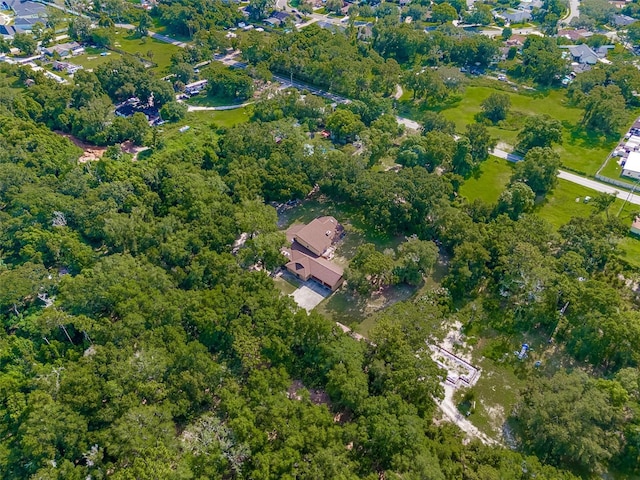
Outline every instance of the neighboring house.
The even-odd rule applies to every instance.
[[[290,18],[293,23],[298,23],[302,18],[298,15],[283,11],[276,11],[269,15],[271,16],[264,21],[273,26],[279,26],[283,24],[286,20]]]
[[[536,8],[543,8],[544,4],[545,3],[541,0],[521,0],[520,5],[519,3],[519,8],[522,9],[530,10],[531,11]]]
[[[61,84],[67,83],[67,81],[61,77],[53,73],[48,71],[44,71],[44,75],[48,78],[49,78]]]
[[[580,64],[584,64],[593,65],[597,63],[599,58],[597,54],[586,44],[579,44],[581,45],[576,45],[560,46],[560,48],[564,48],[569,50],[572,60]]]
[[[585,44],[580,44],[578,45],[566,45],[560,46],[560,48],[567,49],[572,57],[572,61],[582,65],[594,65],[599,61],[607,62],[603,59],[606,57],[609,50],[615,47],[612,45],[604,45],[594,50]]]
[[[57,71],[65,71],[70,75],[74,74],[79,70],[83,68],[82,66],[81,66],[66,62],[54,61],[53,64],[53,69]]]
[[[335,24],[325,21],[320,21],[316,23],[320,28],[323,28],[329,30],[333,32],[338,32],[336,31],[345,32],[346,30],[345,26]]]
[[[199,93],[206,88],[207,84],[208,84],[208,80],[204,79],[204,80],[197,81],[186,85],[185,86],[184,88],[186,93],[190,95],[194,95]]]
[[[575,42],[576,41],[586,38],[590,37],[594,34],[586,29],[562,29],[558,31],[557,36],[566,38],[571,40]]]
[[[629,153],[629,154],[626,160],[623,164],[622,176],[625,176],[640,180],[640,152],[633,151]]]
[[[639,217],[635,217],[630,229],[631,233],[636,235],[640,235],[640,215]]]
[[[625,27],[631,24],[637,22],[635,21],[637,20],[632,17],[625,15],[613,15],[611,19],[611,23],[615,26],[618,27]]]
[[[23,33],[25,32],[21,29],[14,26],[2,25],[0,25],[0,35],[11,37],[12,37],[17,33]]]
[[[146,117],[150,125],[155,125],[160,119],[160,114],[158,108],[146,104],[142,104],[138,98],[133,97],[115,107],[115,115],[126,118],[131,116],[138,112],[143,113]]]
[[[37,22],[45,23],[46,9],[44,4],[29,1],[13,0],[5,0],[7,5],[15,14],[13,25],[15,28],[25,31],[31,31],[33,25]]]
[[[532,18],[531,12],[529,10],[521,9],[516,10],[510,9],[496,15],[494,16],[502,18],[506,21],[510,23],[522,23],[531,20]]]
[[[291,243],[291,249],[284,249],[283,254],[290,260],[284,267],[290,272],[303,281],[313,280],[334,291],[343,283],[343,269],[329,260],[333,253],[334,245],[342,238],[344,230],[333,216],[318,217],[307,225],[294,225],[286,231],[287,238]]]
[[[273,27],[277,27],[281,25],[282,22],[278,19],[274,17],[270,17],[266,19],[263,21]]]
[[[66,43],[54,45],[44,48],[44,53],[47,55],[52,56],[57,53],[61,57],[65,57],[82,53],[84,49],[81,45],[76,42],[70,42]]]

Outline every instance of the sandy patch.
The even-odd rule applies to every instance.
[[[85,163],[91,161],[95,161],[101,159],[106,151],[107,147],[95,146],[82,141],[78,138],[71,134],[66,133],[59,131],[54,132],[68,139],[75,145],[83,150],[83,154],[78,159],[79,163]]]

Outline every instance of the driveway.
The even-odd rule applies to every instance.
[[[309,312],[332,293],[330,290],[321,286],[317,283],[313,281],[307,281],[290,295],[293,298],[297,305]]]

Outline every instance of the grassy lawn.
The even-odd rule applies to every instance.
[[[183,145],[187,145],[196,138],[203,135],[210,135],[213,139],[217,127],[231,127],[239,123],[248,122],[249,116],[246,107],[238,109],[225,111],[203,111],[189,112],[182,121],[161,126],[159,130],[167,143],[178,142]],[[191,127],[183,133],[178,130],[185,126]]]
[[[583,202],[585,196],[594,196],[597,192],[560,179],[552,195],[545,199],[543,203],[537,207],[536,213],[557,228],[565,224],[574,216],[589,216],[593,211],[593,206]],[[640,267],[640,239],[629,235],[622,239],[619,245],[620,257],[634,267]],[[610,215],[619,215],[630,227],[632,214],[640,210],[640,206],[622,202],[623,200],[618,199],[610,208]],[[575,199],[580,199],[579,203]],[[624,209],[620,210],[624,204]]]
[[[215,123],[216,125],[228,128],[240,123],[244,123],[249,120],[250,114],[247,107],[232,110],[218,111],[203,111],[189,112],[183,121],[185,122],[193,127],[197,127],[202,124],[208,124]]]
[[[277,288],[281,291],[283,295],[290,295],[300,286],[296,284],[291,283],[290,278],[284,278],[284,276],[279,276],[274,278],[274,282]]]
[[[538,203],[535,213],[547,221],[556,229],[567,223],[574,216],[586,217],[593,213],[593,206],[589,203],[584,203],[584,198],[588,196],[593,197],[597,194],[594,190],[560,179],[556,187],[551,194]],[[467,180],[460,188],[460,194],[471,201],[479,198],[488,203],[494,203],[508,183],[513,165],[506,161],[491,156],[482,166],[478,175]],[[621,252],[621,257],[633,266],[640,267],[640,239],[629,235],[623,239],[619,245]],[[631,215],[635,212],[640,211],[640,206],[627,203],[620,213],[620,217],[631,222]],[[610,208],[610,215],[617,215],[624,202],[618,198]]]
[[[166,26],[161,24],[159,17],[152,17],[153,22],[150,29],[152,32],[167,36],[173,39],[184,42],[188,42],[191,40],[188,36],[178,35],[169,32]]]
[[[487,203],[495,203],[509,182],[513,168],[512,164],[502,159],[492,156],[481,165],[480,170],[473,176],[465,181],[460,188],[460,194],[470,201],[477,199],[481,199]]]
[[[536,210],[537,215],[546,220],[556,228],[565,224],[574,216],[589,216],[593,211],[592,205],[584,202],[586,196],[595,196],[597,192],[582,186],[560,179],[552,194],[547,196],[538,206]]]
[[[205,93],[201,93],[190,98],[186,102],[188,105],[214,107],[221,106],[234,105],[238,105],[244,102],[235,99],[224,97],[214,97],[210,96]]]
[[[116,30],[117,35],[114,46],[126,52],[131,54],[153,62],[158,65],[155,69],[156,73],[163,75],[167,73],[171,62],[171,57],[175,52],[179,50],[179,47],[153,39],[149,37],[138,38],[130,32],[125,30]]]
[[[613,157],[608,159],[607,163],[600,173],[605,176],[610,178],[617,179],[621,176],[622,169],[618,163],[618,157]]]
[[[472,390],[475,395],[475,411],[467,418],[480,430],[491,436],[500,437],[502,426],[504,422],[510,414],[518,399],[518,391],[525,386],[526,382],[523,378],[519,378],[512,365],[492,360],[488,358],[483,358],[475,364],[483,370],[480,378]],[[467,389],[460,389],[455,397],[458,402]]]
[[[102,49],[99,49],[91,47],[86,47],[86,53],[70,58],[69,61],[74,64],[80,65],[87,69],[94,69],[99,66],[121,56],[119,53],[111,51],[106,51],[107,55],[103,56],[99,55],[106,50]]]
[[[571,169],[593,175],[616,144],[617,138],[603,138],[585,131],[580,125],[583,113],[581,109],[569,105],[565,90],[552,90],[531,92],[510,90],[506,84],[482,80],[473,80],[474,84],[467,87],[463,93],[445,105],[434,108],[447,118],[455,122],[458,131],[463,131],[466,125],[475,121],[475,117],[481,110],[481,104],[491,93],[502,92],[510,96],[511,104],[511,111],[508,119],[497,125],[489,127],[490,133],[498,139],[511,145],[515,145],[518,132],[522,128],[525,117],[537,114],[549,114],[563,123],[563,144],[555,147],[559,152],[564,166]],[[411,96],[405,91],[402,113],[419,119],[420,113],[406,98]],[[625,128],[631,123],[634,113],[627,112],[629,122],[625,122]]]

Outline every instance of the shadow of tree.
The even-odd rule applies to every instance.
[[[363,321],[366,315],[365,312],[367,303],[366,298],[361,296],[352,294],[344,288],[331,295],[325,302],[321,304],[322,310],[328,313],[333,320],[344,324],[348,326],[352,326]]]
[[[562,124],[565,129],[570,132],[570,144],[587,148],[595,148],[599,147],[604,143],[615,142],[618,137],[614,135],[605,135],[586,128],[579,123],[573,124],[567,121],[563,121]]]

